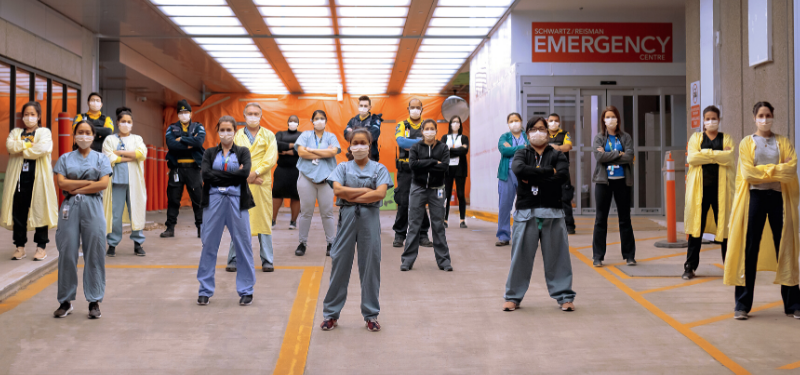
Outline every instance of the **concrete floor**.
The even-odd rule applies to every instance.
[[[146,258],[134,257],[129,240],[117,247],[117,258],[107,258],[107,288],[100,321],[86,320],[87,305],[79,288],[74,314],[64,319],[51,318],[57,307],[55,273],[47,275],[0,304],[0,374],[250,374],[254,373],[337,374],[680,373],[790,373],[778,367],[800,368],[797,344],[793,344],[800,322],[783,315],[779,287],[771,283],[774,273],[759,273],[755,306],[766,306],[744,322],[732,320],[733,288],[724,286],[719,278],[699,278],[688,283],[679,278],[684,258],[679,249],[656,249],[652,244],[666,235],[647,219],[636,218],[637,256],[641,268],[651,264],[674,264],[676,278],[630,278],[613,266],[597,269],[590,267],[592,218],[578,218],[578,234],[570,237],[577,311],[565,314],[547,294],[538,253],[530,289],[519,311],[501,312],[502,297],[510,259],[510,247],[494,247],[496,224],[470,218],[469,229],[448,228],[448,237],[455,273],[438,271],[431,248],[423,248],[412,272],[399,272],[401,249],[391,248],[394,212],[382,213],[383,235],[380,333],[367,332],[360,314],[357,266],[353,268],[348,301],[336,330],[321,332],[322,302],[328,286],[330,259],[326,257],[321,223],[315,215],[307,256],[294,257],[298,232],[287,230],[288,215],[281,215],[274,236],[277,270],[273,273],[258,272],[253,306],[238,307],[233,275],[218,267],[217,292],[209,306],[196,306],[197,284],[195,274],[201,248],[192,226],[190,210],[182,210],[176,239],[160,239],[157,232],[147,232]],[[718,246],[708,244],[700,259],[705,264],[720,263]],[[622,262],[617,244],[609,245],[606,264]],[[163,214],[150,214],[147,219],[163,223]],[[618,241],[618,233],[608,233],[609,244]],[[221,251],[218,265],[223,266],[225,251]],[[228,240],[223,239],[221,249],[228,249]],[[4,255],[0,268],[9,266]]]

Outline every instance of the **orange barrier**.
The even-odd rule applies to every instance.
[[[156,156],[155,147],[152,145],[147,145],[148,154],[147,154],[145,170],[145,179],[147,194],[147,198],[146,211],[152,211],[155,201],[155,188],[154,184],[155,174],[155,162]]]
[[[68,113],[62,112],[58,114],[58,157],[71,151],[72,151],[72,119]],[[56,181],[56,185],[59,202],[59,208],[64,199],[63,195],[58,187],[57,180]],[[55,174],[53,178],[56,178]]]
[[[680,248],[688,246],[688,242],[684,240],[677,240],[676,223],[677,218],[676,213],[675,186],[675,169],[674,160],[672,157],[672,152],[667,152],[663,169],[666,188],[666,211],[667,233],[667,241],[657,241],[654,245],[660,248]]]

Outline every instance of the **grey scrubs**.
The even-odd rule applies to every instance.
[[[444,224],[445,206],[446,199],[444,192],[444,186],[436,188],[426,188],[418,185],[412,181],[409,200],[408,231],[405,249],[401,257],[402,265],[413,266],[418,254],[419,246],[419,232],[424,218],[426,204],[429,209],[434,251],[437,264],[441,269],[451,265],[449,250],[446,239]]]
[[[381,248],[380,235],[380,209],[382,201],[366,204],[355,204],[339,198],[336,204],[340,206],[337,236],[332,246],[331,253],[332,264],[329,289],[324,300],[323,314],[325,318],[339,319],[340,312],[344,306],[356,248],[358,245],[358,264],[361,287],[361,311],[365,321],[377,317],[380,310],[379,301]],[[347,187],[366,187],[374,189],[383,184],[392,189],[393,183],[387,170],[382,164],[370,160],[362,170],[354,160],[340,164],[327,179],[332,182],[337,182]]]
[[[550,296],[560,304],[573,301],[576,294],[572,289],[572,272],[567,233],[564,218],[563,209],[537,208],[517,210],[514,214],[514,222],[512,232],[512,259],[506,286],[505,300],[520,303],[528,289],[531,277],[535,254],[541,238],[542,257],[546,282]]]
[[[78,282],[77,264],[81,249],[84,258],[83,283],[84,294],[88,302],[102,302],[105,288],[105,262],[106,223],[101,192],[90,195],[80,195],[72,196],[64,191],[65,199],[59,211],[56,245],[59,252],[58,265],[58,289],[57,298],[60,304],[75,300]],[[53,171],[71,180],[79,180],[98,181],[101,177],[113,174],[108,158],[102,154],[92,150],[85,159],[77,150],[60,156]]]

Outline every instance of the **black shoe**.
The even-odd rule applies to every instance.
[[[201,227],[197,227],[197,238],[201,238]]]
[[[453,271],[453,267],[449,265],[444,267],[439,267],[441,271],[442,270],[447,272],[451,272]]]
[[[571,235],[576,233],[575,228],[567,228],[567,233]]]
[[[682,278],[682,279],[686,280],[690,280],[694,278],[695,277],[695,273],[694,272],[690,270],[687,270],[683,273]]]
[[[637,262],[633,259],[631,258],[626,260],[627,266],[636,266],[637,264]]]
[[[91,302],[89,305],[89,309],[88,318],[91,319],[98,319],[101,317],[101,313],[99,307],[99,303],[97,302]]]
[[[404,272],[407,271],[411,270],[412,267],[407,265],[401,265],[400,270]]]
[[[464,229],[468,228],[465,222],[462,221],[460,224],[460,228]]]
[[[233,265],[227,265],[225,269],[227,273],[228,272],[237,272],[237,269],[235,264],[231,264]]]
[[[167,227],[167,229],[162,233],[160,235],[161,238],[170,238],[174,237],[174,227]]]
[[[448,225],[448,222],[446,221],[444,221],[444,227],[446,228],[450,227]]]
[[[209,297],[205,296],[199,296],[197,302],[198,305],[208,305],[209,303]]]
[[[404,240],[396,239],[393,242],[392,246],[396,248],[400,248],[404,247]]]
[[[69,315],[73,310],[73,308],[70,302],[66,302],[61,304],[60,304],[59,308],[54,312],[54,317],[59,318],[63,318]]]
[[[253,295],[245,295],[241,297],[239,302],[240,306],[247,306],[252,304],[253,299]]]
[[[427,236],[423,237],[421,237],[419,241],[419,246],[426,247],[433,247],[433,244]]]
[[[266,264],[262,265],[262,271],[265,272],[273,272],[274,270],[274,268],[273,264],[268,263],[264,263]]]
[[[274,220],[273,219],[272,224],[273,227],[276,226],[276,221]]]
[[[300,243],[296,249],[295,254],[297,256],[302,256],[305,254],[306,250],[306,244]]]
[[[330,252],[331,250],[332,244],[328,243],[327,246],[326,252],[326,256],[330,256]]]
[[[290,224],[288,228],[290,230],[295,230],[297,226],[296,222],[294,221],[290,221]]]
[[[109,245],[108,248],[107,253],[107,257],[115,257],[115,247]]]
[[[495,244],[495,246],[499,247],[506,246],[507,246],[511,243],[508,241],[497,241]]]
[[[146,254],[141,245],[141,244],[135,242],[134,249],[134,254],[137,256],[145,256]]]
[[[602,267],[602,261],[598,259],[594,259],[596,260],[593,260],[593,266],[596,267]]]

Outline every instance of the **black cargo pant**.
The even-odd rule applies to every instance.
[[[716,183],[703,187],[703,193],[701,207],[701,221],[700,225],[701,231],[701,235],[698,237],[689,236],[687,258],[684,267],[686,271],[695,271],[699,264],[699,255],[702,242],[702,232],[705,228],[707,222],[708,210],[712,210],[717,226],[724,225],[726,223],[720,223],[720,219],[718,216],[718,185]],[[727,250],[727,237],[721,243],[722,262],[724,263]]]
[[[397,162],[397,185],[394,189],[394,201],[398,204],[396,218],[393,228],[395,232],[395,240],[405,241],[407,235],[408,227],[409,199],[412,180],[412,172],[407,162]],[[427,238],[427,234],[430,227],[430,221],[427,212],[425,212],[419,233],[421,238]]]
[[[12,209],[13,229],[13,242],[16,247],[24,247],[27,242],[27,225],[32,198],[33,191],[33,181],[26,183],[19,183],[14,194]],[[48,227],[44,226],[35,228],[34,240],[38,248],[45,249],[48,242],[49,244],[48,231]]]
[[[168,203],[167,216],[167,220],[165,224],[168,228],[172,228],[176,225],[182,197],[185,186],[191,200],[195,218],[195,224],[199,229],[202,224],[202,210],[201,206],[202,198],[202,177],[200,167],[193,163],[191,164],[181,164],[176,168],[170,169],[167,191]]]

